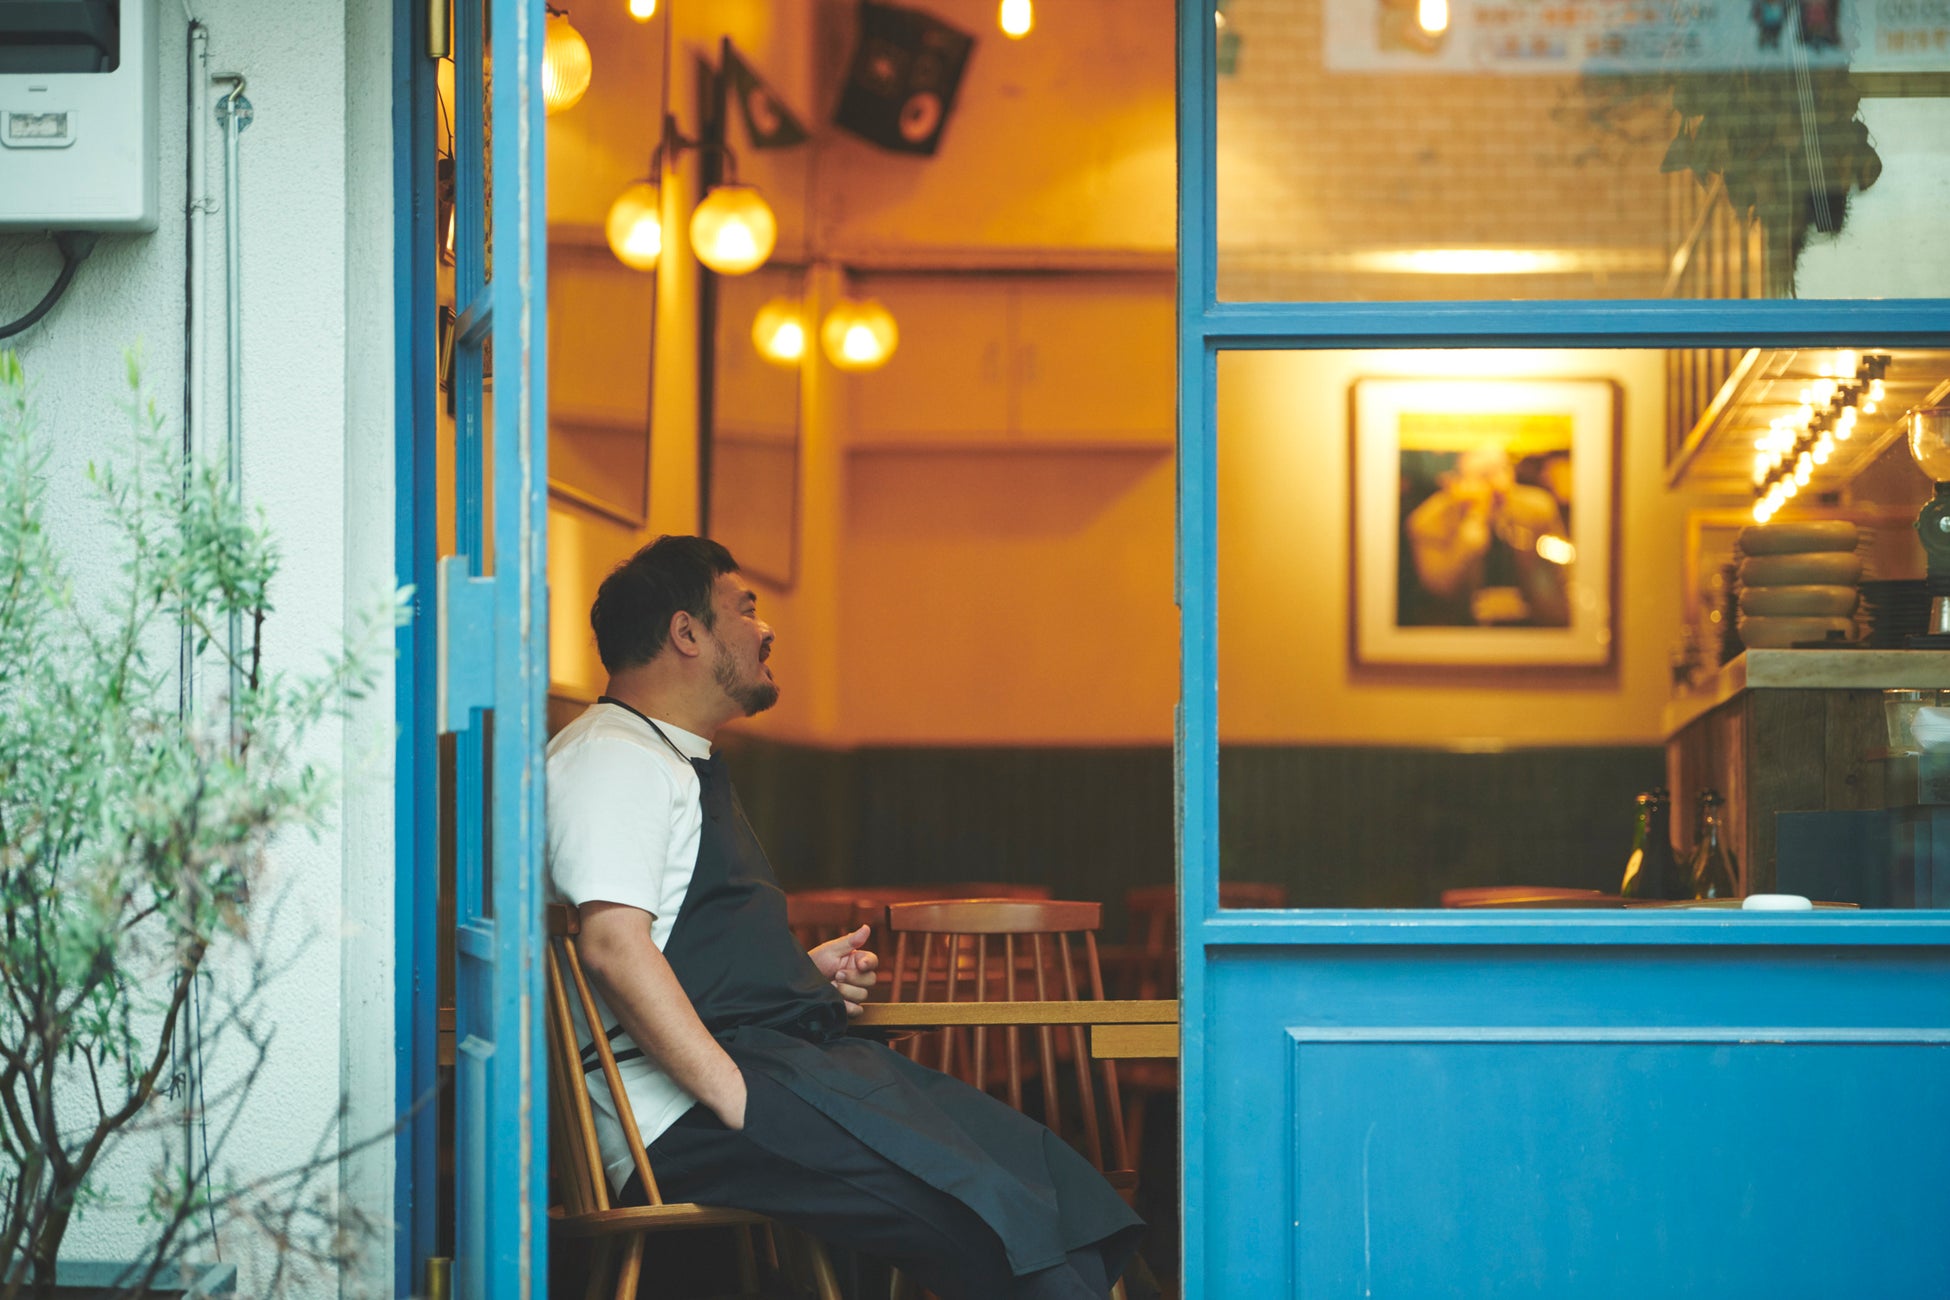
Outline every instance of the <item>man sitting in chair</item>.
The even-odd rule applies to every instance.
[[[711,746],[720,726],[771,707],[780,693],[767,662],[775,639],[725,547],[700,537],[662,537],[616,568],[601,585],[590,618],[609,682],[603,698],[556,736],[548,750],[548,866],[554,891],[581,912],[581,948],[633,1110],[664,1196],[755,1211],[892,1263],[942,1298],[1104,1297],[1133,1254],[1142,1224],[1097,1171],[1050,1131],[997,1100],[846,1029],[875,978],[867,927],[803,953],[788,930],[785,898]],[[594,1089],[603,1158],[613,1184],[637,1181],[605,1089]],[[584,1024],[584,1069],[597,1068]],[[643,1200],[641,1189],[623,1186],[623,1200]]]

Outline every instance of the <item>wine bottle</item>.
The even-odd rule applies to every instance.
[[[1690,865],[1691,896],[1697,899],[1733,898],[1738,896],[1737,873],[1733,855],[1726,846],[1723,819],[1724,801],[1717,791],[1709,788],[1701,791],[1698,797],[1697,829]]]
[[[1669,795],[1661,788],[1638,795],[1632,847],[1619,892],[1623,897],[1639,899],[1661,899],[1670,897],[1680,877],[1670,838]]]

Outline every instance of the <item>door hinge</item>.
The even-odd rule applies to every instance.
[[[426,0],[427,29],[426,46],[427,57],[436,60],[447,58],[452,54],[452,0]]]
[[[438,563],[436,603],[437,651],[436,721],[440,734],[458,733],[470,727],[472,710],[493,708],[496,671],[495,637],[496,577],[470,575],[468,556],[443,556]]]

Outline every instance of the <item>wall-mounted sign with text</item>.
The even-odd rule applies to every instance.
[[[1663,74],[1698,72],[1850,68],[1858,72],[1950,72],[1950,0],[1325,0],[1324,61],[1329,70],[1368,72]]]

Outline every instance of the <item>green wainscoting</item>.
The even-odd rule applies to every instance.
[[[1491,753],[1373,747],[1228,746],[1221,756],[1221,797],[1225,879],[1283,883],[1294,907],[1435,907],[1445,887],[1527,883],[1608,889],[1616,886],[1629,845],[1633,795],[1664,780],[1659,747],[1516,749]],[[726,737],[722,747],[750,816],[787,888],[963,880],[1048,881],[1060,896],[1101,899],[1111,905],[1106,928],[1122,933],[1121,898],[1131,886],[1169,882],[1173,878],[1172,767],[1169,748],[893,747],[829,750],[746,737]]]

